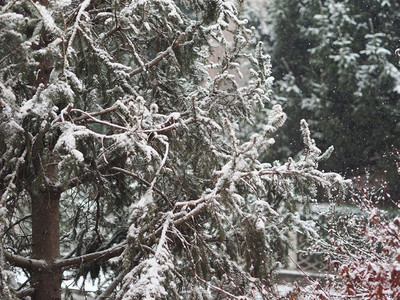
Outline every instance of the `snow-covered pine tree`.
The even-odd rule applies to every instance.
[[[315,198],[318,188],[343,190],[343,182],[339,175],[317,171],[318,162],[325,157],[315,145],[305,121],[301,123],[304,145],[303,155],[296,161],[270,164],[259,160],[260,154],[267,152],[274,142],[273,135],[287,117],[277,105],[270,109],[261,132],[249,135],[246,140],[238,139],[241,124],[252,121],[254,111],[267,104],[271,82],[269,57],[263,54],[261,44],[253,48],[250,42],[251,32],[240,15],[242,3],[233,1],[172,1],[168,0],[116,1],[12,1],[3,1],[0,10],[0,153],[1,157],[0,186],[0,298],[9,299],[29,295],[36,300],[60,299],[63,275],[95,278],[101,273],[109,285],[99,289],[98,300],[111,296],[117,299],[216,299],[217,295],[233,298],[251,299],[259,295],[268,298],[274,293],[272,275],[284,257],[289,244],[288,231],[297,230],[313,234],[312,224],[300,218],[299,209]],[[12,282],[15,267],[24,271],[29,281],[22,287],[15,287]],[[250,76],[243,87],[239,83],[242,74],[239,66],[246,60],[251,64]]]

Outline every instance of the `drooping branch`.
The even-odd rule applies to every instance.
[[[142,253],[140,252],[136,254],[136,255],[131,262],[131,266],[128,268],[124,268],[121,272],[107,288],[95,299],[98,300],[103,300],[108,299],[111,294],[115,289],[122,281],[126,275],[130,272],[130,270],[139,264],[140,258],[142,257]]]
[[[73,26],[73,30],[67,45],[67,54],[68,56],[72,48],[72,46],[76,37],[79,26],[80,28],[79,24],[83,15],[84,15],[84,11],[89,7],[91,2],[90,0],[86,0],[81,3],[78,13],[76,14],[76,18]]]
[[[114,291],[118,284],[122,281],[125,276],[129,271],[129,269],[124,269],[115,279],[96,299],[97,300],[103,300],[108,299],[109,295]]]
[[[139,181],[141,183],[149,187],[151,186],[151,183],[144,179],[140,177],[136,174],[127,170],[121,168],[115,167],[114,167],[110,170],[114,170],[123,173],[132,177]],[[156,192],[167,202],[171,204],[170,201],[166,195],[160,190],[156,187],[154,185],[153,190]]]
[[[126,153],[122,153],[114,159],[110,160],[106,163],[103,164],[98,167],[98,172],[92,171],[86,173],[78,177],[75,177],[70,180],[68,185],[63,190],[67,190],[75,187],[79,185],[84,184],[88,182],[94,178],[99,174],[104,173],[116,166],[120,165],[126,158]]]
[[[109,259],[113,257],[119,256],[122,253],[126,246],[126,242],[117,245],[111,248],[105,250],[87,254],[77,257],[75,257],[67,259],[59,259],[55,261],[54,266],[56,268],[62,268],[66,269],[79,264],[84,263],[92,262],[99,259]]]

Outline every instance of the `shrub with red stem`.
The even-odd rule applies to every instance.
[[[333,275],[325,286],[315,282],[304,288],[297,294],[297,299],[383,299],[388,300],[400,299],[400,216],[398,216],[400,205],[391,199],[386,192],[386,181],[373,186],[363,183],[359,177],[355,180],[354,188],[351,194],[350,202],[357,207],[358,211],[332,218],[327,224],[327,238],[318,241],[314,250],[324,252],[326,263],[330,266]],[[389,210],[379,206],[383,203],[393,203]]]

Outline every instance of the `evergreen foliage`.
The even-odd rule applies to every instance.
[[[390,152],[392,145],[398,146],[399,126],[399,79],[398,62],[394,54],[400,35],[399,28],[399,1],[381,0],[353,1],[349,0],[331,1],[314,0],[298,1],[275,1],[273,22],[274,26],[274,40],[272,46],[273,75],[276,79],[274,100],[283,105],[289,117],[277,142],[286,148],[278,147],[277,156],[294,155],[301,149],[301,140],[296,137],[295,126],[301,118],[308,118],[316,142],[326,148],[332,142],[336,150],[331,159],[323,164],[324,168],[344,173],[359,168],[363,172],[367,168],[376,176],[383,175],[383,170],[388,168],[392,191],[396,189],[395,171],[389,159],[382,158]]]
[[[315,235],[313,223],[301,218],[300,210],[314,200],[320,187],[329,192],[343,192],[345,183],[338,174],[318,171],[318,163],[332,151],[323,154],[314,144],[306,121],[300,121],[304,149],[298,159],[272,163],[260,160],[272,147],[276,130],[283,125],[286,116],[279,105],[272,105],[259,132],[239,139],[242,124],[254,122],[254,113],[268,104],[272,81],[269,56],[264,54],[260,43],[256,47],[251,43],[252,35],[241,15],[241,1],[171,1],[167,0],[117,1],[13,1],[3,2],[0,11],[0,166],[0,238],[0,299],[12,299],[26,291],[39,300],[41,276],[47,272],[51,275],[67,270],[77,278],[89,275],[94,279],[102,272],[111,286],[100,291],[99,299],[112,295],[113,299],[217,299],[217,295],[245,299],[276,297],[272,273],[284,263],[289,243],[289,230]],[[60,238],[49,241],[61,246],[59,256],[43,257],[33,249],[43,242],[34,235],[49,234]],[[26,270],[32,290],[18,291],[10,282],[15,266]],[[60,234],[52,227],[36,232],[34,227],[49,220],[59,211]],[[243,75],[239,66],[246,61],[251,66],[245,86],[241,84]]]

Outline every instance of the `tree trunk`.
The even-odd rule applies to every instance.
[[[60,215],[59,211],[60,193],[53,191],[49,188],[32,198],[32,258],[45,260],[50,267],[60,256]],[[61,291],[62,269],[53,270],[45,269],[43,270],[31,270],[31,279],[32,287],[35,289],[34,300],[61,300]]]
[[[31,191],[32,207],[31,206],[32,216],[32,258],[45,260],[49,266],[52,266],[55,260],[60,258],[60,213],[59,209],[60,203],[60,192],[55,191],[52,187],[46,186],[48,188]],[[33,297],[34,300],[61,300],[61,292],[62,269],[49,268],[41,270],[31,270],[31,284],[35,291]],[[43,59],[39,59],[40,69],[34,86],[38,86],[42,84],[48,85],[50,74],[54,64],[53,60]],[[43,170],[40,164],[36,167],[38,175],[43,171],[45,176],[52,182],[57,181],[57,168]],[[41,160],[41,153],[43,149],[33,150],[33,159],[37,161]],[[51,42],[45,32],[43,38],[44,46]],[[40,4],[46,7],[50,6],[48,0],[39,0]]]

